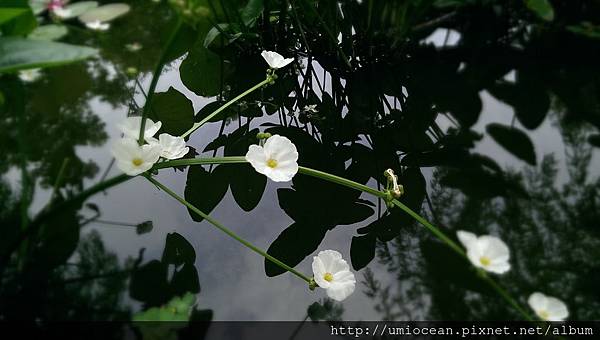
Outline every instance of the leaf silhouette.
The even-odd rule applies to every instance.
[[[491,123],[486,128],[487,131],[494,140],[506,150],[522,160],[532,165],[536,165],[536,156],[533,144],[530,139],[525,133],[518,129],[495,123]]]

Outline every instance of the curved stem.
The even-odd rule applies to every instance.
[[[273,81],[272,76],[267,76],[267,78],[239,95],[232,99],[204,118],[200,122],[196,123],[187,131],[180,137],[184,138],[188,136],[207,122],[209,121],[221,112],[230,106],[244,97],[258,89],[259,89]]]
[[[310,176],[318,178],[348,187],[357,190],[368,193],[380,198],[385,199],[389,196],[385,193],[377,190],[351,180],[321,171],[305,167],[300,166],[298,172]],[[426,228],[433,234],[461,256],[468,260],[465,251],[455,242],[451,239],[438,228],[429,222],[414,211],[399,201],[395,199],[390,202],[405,212]],[[199,159],[180,160],[160,163],[154,168],[166,168],[175,166],[188,165],[228,163],[246,163],[244,157],[221,157],[212,159],[211,158]],[[485,272],[480,271],[481,277],[495,290],[513,307],[529,321],[534,320],[513,298]]]
[[[301,273],[265,252],[251,243],[245,240],[229,229],[222,225],[222,224],[201,211],[193,205],[159,182],[150,176],[145,176],[149,181],[194,212],[195,213],[212,224],[217,228],[226,234],[242,244],[285,270],[290,272],[309,283],[311,283],[311,278]]]
[[[240,157],[222,157],[204,158],[182,159],[167,161],[156,164],[152,169],[155,170],[167,168],[171,168],[181,166],[192,165],[215,164],[222,164],[243,163],[247,162],[244,157],[238,156]]]

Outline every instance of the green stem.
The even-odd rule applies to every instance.
[[[167,41],[167,43],[155,68],[144,107],[141,122],[139,134],[138,142],[141,146],[144,142],[144,135],[146,120],[150,112],[153,96],[159,79],[161,74],[169,52],[170,48],[174,41],[179,31],[182,24],[181,17],[177,16],[176,22],[170,35]]]
[[[180,167],[178,166],[213,164],[222,164],[243,163],[247,162],[244,157],[238,156],[240,157],[222,157],[204,158],[182,159],[167,161],[156,164],[153,168],[153,170],[157,170],[167,168]]]
[[[321,171],[305,167],[300,166],[298,172],[310,176],[318,178],[364,192],[368,193],[383,199],[387,199],[387,194],[351,180]],[[414,211],[394,198],[391,202],[396,206],[408,214],[456,252],[463,257],[468,260],[465,251],[455,242],[447,236],[438,228],[429,222]],[[159,163],[155,169],[186,165],[233,163],[246,163],[244,157],[221,157],[219,158],[210,158],[188,159]],[[485,272],[480,271],[481,277],[487,282],[512,306],[528,320],[533,320],[529,314],[500,286]]]
[[[184,138],[188,136],[207,122],[209,121],[224,110],[230,106],[244,97],[258,89],[259,89],[273,81],[272,76],[267,76],[265,80],[264,80],[232,99],[204,118],[200,122],[196,123],[187,131],[180,137]]]
[[[485,281],[501,296],[514,308],[521,314],[525,317],[527,321],[535,321],[535,319],[530,316],[530,314],[521,307],[506,291],[506,290],[496,283],[487,273],[480,269],[478,269],[481,278]]]
[[[401,209],[408,214],[425,227],[460,255],[467,258],[465,251],[455,242],[447,236],[438,228],[433,225],[411,209],[399,201],[395,199],[391,201],[393,204]]]
[[[53,190],[49,202],[50,204],[56,196],[60,187],[61,186],[63,177],[70,159],[68,157],[63,159],[63,161],[56,178],[53,186]]]
[[[148,180],[159,188],[184,205],[198,215],[209,222],[217,228],[240,243],[287,271],[291,272],[308,283],[312,283],[310,278],[275,258],[256,246],[242,238],[229,229],[222,225],[222,224],[201,211],[193,205],[159,182],[150,176],[145,176]]]

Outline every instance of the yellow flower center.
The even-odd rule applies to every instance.
[[[328,272],[324,274],[324,280],[325,280],[329,282],[333,281],[333,275],[330,273]]]
[[[277,161],[271,158],[267,162],[267,166],[271,168],[273,168],[277,167],[278,163]]]
[[[138,166],[142,165],[143,161],[141,158],[134,158],[132,161],[133,165],[137,167]]]
[[[487,257],[486,256],[482,256],[481,258],[480,256],[480,260],[479,258],[481,264],[485,267],[489,266],[491,264],[491,260]]]
[[[538,310],[538,315],[544,320],[548,320],[550,316],[548,312],[545,310],[540,310],[539,312]]]

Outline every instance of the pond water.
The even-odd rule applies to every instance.
[[[542,22],[525,8],[509,9],[490,6],[436,7],[418,17],[418,6],[404,8],[416,18],[401,25],[394,20],[394,9],[376,1],[367,26],[361,16],[368,3],[344,1],[318,9],[325,23],[339,23],[328,32],[300,0],[298,15],[279,20],[283,1],[264,1],[271,16],[259,15],[236,35],[231,21],[207,48],[181,33],[181,47],[171,57],[156,86],[154,117],[161,117],[172,130],[203,117],[218,107],[213,102],[222,97],[225,102],[263,79],[266,67],[259,54],[265,48],[297,59],[272,85],[249,96],[194,133],[187,142],[203,157],[244,155],[243,147],[260,130],[288,136],[299,149],[299,164],[345,176],[374,188],[385,185],[383,170],[393,168],[406,192],[401,200],[455,240],[456,230],[499,236],[511,250],[511,271],[493,277],[526,309],[528,295],[537,291],[559,298],[568,305],[571,320],[599,319],[600,197],[598,135],[600,124],[600,66],[588,56],[599,50],[599,41]],[[306,274],[312,274],[311,259],[322,249],[336,249],[349,261],[357,279],[356,292],[342,303],[327,300],[324,290],[310,291],[302,280],[282,272],[205,221],[196,222],[186,208],[140,176],[92,196],[74,212],[69,211],[45,224],[37,239],[15,251],[1,272],[0,315],[1,319],[120,320],[189,291],[197,293],[198,309],[212,311],[212,320],[302,320],[309,314],[313,319],[374,320],[486,320],[522,318],[464,260],[398,208],[387,214],[384,201],[298,174],[292,182],[276,183],[257,174],[247,165],[233,164],[161,170],[156,178],[244,238]],[[109,31],[97,33],[73,25],[65,41],[100,48],[100,58],[44,70],[40,79],[23,87],[24,121],[8,110],[0,118],[2,136],[1,225],[4,250],[9,248],[23,211],[34,217],[46,208],[64,160],[69,159],[57,195],[69,197],[121,172],[112,164],[111,145],[122,136],[116,125],[129,115],[140,115],[160,55],[176,16],[166,3],[131,1],[131,12],[111,23]],[[216,14],[211,20],[185,18],[183,30],[227,22]],[[33,184],[31,202],[23,203],[23,165]],[[175,265],[165,266],[166,240],[168,249],[184,259]],[[4,96],[16,95],[11,80],[0,79]],[[581,12],[565,10],[563,21],[575,20]],[[142,46],[138,52],[124,47],[133,42]],[[328,312],[318,314],[316,302]]]

